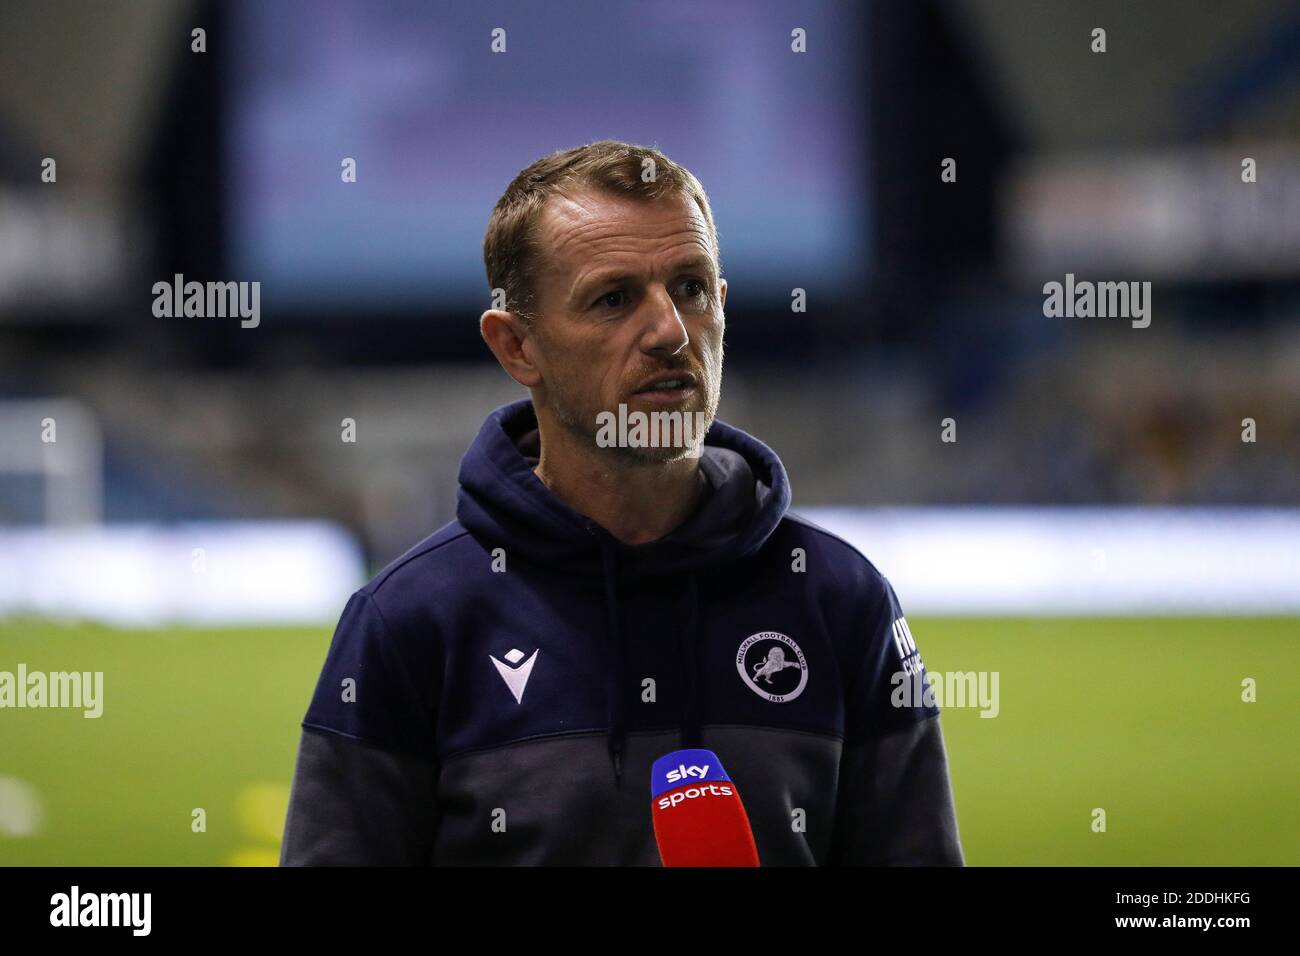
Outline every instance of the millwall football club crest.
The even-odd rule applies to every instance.
[[[765,631],[751,635],[740,644],[736,658],[737,669],[747,686],[760,696],[772,702],[781,703],[793,700],[802,693],[807,683],[808,669],[803,652],[791,638],[778,632]]]

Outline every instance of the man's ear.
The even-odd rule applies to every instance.
[[[528,353],[532,350],[524,348],[525,342],[532,334],[519,315],[504,310],[490,309],[481,314],[480,324],[481,335],[505,371],[523,387],[532,388],[541,383],[543,377]]]
[[[725,309],[725,304],[727,289],[727,283],[725,279],[720,279],[719,283],[720,301],[720,307]]]

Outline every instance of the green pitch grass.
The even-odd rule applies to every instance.
[[[998,671],[999,714],[981,719],[978,707],[945,707],[943,717],[963,843],[971,865],[1294,865],[1300,862],[1300,830],[1294,818],[1300,767],[1300,619],[917,619],[910,626],[930,672]],[[104,671],[104,713],[96,720],[63,710],[0,710],[0,863],[15,865],[255,865],[275,863],[300,724],[328,644],[330,629],[126,631],[89,625],[0,620],[0,669]],[[1258,701],[1242,702],[1242,681],[1256,681]],[[203,810],[206,831],[194,832],[194,810]],[[1105,832],[1093,832],[1098,808],[1105,813]]]

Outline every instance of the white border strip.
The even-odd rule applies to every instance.
[[[1300,508],[944,507],[867,509],[823,508],[795,509],[797,513],[848,541],[869,558],[892,583],[907,612],[948,615],[1051,614],[1287,615],[1300,613]]]
[[[347,531],[328,522],[212,522],[169,525],[115,525],[85,528],[0,530],[0,616],[18,614],[99,620],[123,626],[154,626],[172,623],[203,625],[311,624],[335,622],[352,591],[365,582],[365,568],[358,544]]]

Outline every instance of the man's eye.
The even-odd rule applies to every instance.
[[[707,286],[699,280],[693,279],[684,281],[683,287],[696,287],[697,291],[688,293],[693,299],[707,294]]]
[[[610,308],[617,308],[623,302],[610,302],[609,300],[623,296],[625,292],[618,290],[603,295],[599,297],[595,304],[606,306]]]

